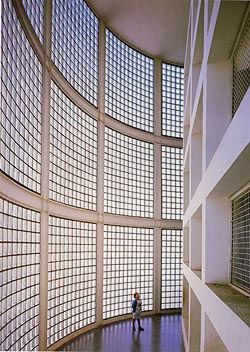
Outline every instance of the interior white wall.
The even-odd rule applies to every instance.
[[[204,119],[204,130],[206,131],[205,142],[205,148],[206,152],[204,153],[205,161],[205,168],[207,168],[231,120],[231,106],[229,103],[231,97],[230,94],[231,90],[230,89],[231,85],[230,81],[231,77],[231,70],[230,60],[222,60],[217,62],[209,63],[208,62],[206,74],[206,95],[206,109]]]
[[[234,352],[238,351],[245,352],[249,352],[250,339],[249,328],[245,322],[239,318],[237,314],[227,305],[206,285],[202,281],[188,266],[184,264],[183,267],[184,276],[188,283],[189,287],[191,287],[202,308],[206,313],[219,337],[225,346],[227,351]],[[206,328],[204,325],[204,320],[200,319],[197,323],[200,327],[197,326],[197,332],[204,329],[203,333],[201,336],[203,339],[206,333]],[[197,308],[199,313],[200,307],[190,306],[189,304],[189,316],[197,315]],[[184,340],[187,339],[187,346],[186,351],[192,352],[189,339],[187,338],[188,334],[184,330]],[[210,343],[216,352],[217,352],[217,336],[215,339],[210,341]],[[205,342],[201,340],[201,345],[205,343]]]
[[[229,202],[228,198],[216,198],[214,199],[207,199],[203,204],[203,212],[204,216],[202,233],[203,237],[202,256],[202,278],[205,283],[216,283],[225,284],[230,281],[229,265],[230,263],[230,247],[231,241],[230,224],[230,220],[229,216],[230,212]]]
[[[250,182],[250,88],[246,93],[233,119],[231,112],[232,68],[231,55],[242,24],[247,6],[247,2],[234,2],[198,0],[191,3],[185,63],[184,134],[184,247],[183,266],[184,270],[183,287],[183,332],[186,351],[219,351],[245,352],[249,350],[250,340],[250,328],[236,311],[232,311],[222,298],[215,294],[209,284],[227,285],[230,281],[231,232],[230,213],[232,195]],[[191,333],[196,330],[196,337]],[[242,295],[242,300],[247,299]]]
[[[189,250],[190,256],[189,265],[191,269],[197,271],[201,271],[202,265],[201,266],[202,260],[202,250],[201,252],[202,244],[202,217],[199,215],[195,216],[193,216],[190,220],[190,235]]]
[[[201,334],[201,352],[214,352],[214,347],[216,344],[216,352],[227,352],[227,350],[210,320],[207,315],[204,309],[202,309],[201,318],[201,322],[202,322],[201,326],[203,330]],[[204,336],[202,335],[204,332]]]
[[[201,336],[200,332],[201,326],[200,322],[201,320],[201,306],[199,301],[198,300],[191,287],[189,287],[189,301],[190,309],[189,320],[188,341],[188,351],[196,352],[200,351],[200,340]]]

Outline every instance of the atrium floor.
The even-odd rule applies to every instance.
[[[61,350],[66,351],[103,352],[152,352],[156,351],[173,352],[184,352],[184,349],[181,326],[181,314],[169,314],[167,315],[159,315],[142,318],[142,326],[144,327],[145,331],[139,333],[136,325],[136,332],[132,334],[132,328],[131,321],[124,321],[108,325],[95,329],[76,338],[64,346]]]

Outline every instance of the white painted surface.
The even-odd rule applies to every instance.
[[[188,77],[185,81],[184,134],[184,234],[184,247],[183,316],[183,330],[185,349],[189,352],[199,351],[204,352],[244,352],[249,351],[250,341],[250,329],[243,320],[226,305],[205,283],[213,283],[226,284],[230,282],[230,254],[231,246],[230,197],[250,181],[250,87],[246,93],[233,119],[231,115],[232,97],[231,91],[232,73],[231,53],[243,20],[246,2],[227,2],[216,1],[205,1],[204,14],[202,7],[199,14],[199,1],[192,1],[189,21],[192,25],[192,36],[188,35],[185,63],[189,66],[184,68]],[[195,329],[198,336],[194,337],[192,333]],[[197,13],[201,18],[192,18]],[[200,26],[204,18],[204,29]],[[203,58],[199,56],[203,49]],[[200,304],[194,304],[196,298]],[[199,39],[203,36],[203,42]]]
[[[184,63],[184,58],[186,43],[186,35],[188,24],[188,16],[190,0],[104,0],[88,0],[87,2],[101,19],[102,18],[110,28],[130,44],[149,55],[178,63]]]
[[[204,283],[184,264],[183,268],[184,274],[197,298],[202,306],[224,344],[229,352],[249,352],[250,340],[250,329],[217,295]],[[189,313],[192,314],[192,311]]]

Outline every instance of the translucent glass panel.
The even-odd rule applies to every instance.
[[[162,65],[162,134],[167,136],[181,138],[183,137],[183,106],[184,84],[184,68],[164,63]]]
[[[133,299],[133,295],[136,291],[140,292],[142,301],[142,311],[148,311],[153,309],[153,229],[104,225],[104,244],[103,289],[103,319],[125,314],[131,313],[131,304]]]
[[[146,131],[153,132],[153,90],[154,68],[154,64],[153,60],[133,49],[120,40],[111,32],[107,29],[106,34],[106,57],[105,102],[105,112],[120,121],[135,127]]]
[[[234,54],[233,61],[233,84],[232,105],[232,111],[234,115],[238,108],[248,89],[250,85],[250,15],[249,13],[247,19],[236,49]]]
[[[182,230],[167,230],[163,229],[162,232],[162,280],[161,309],[182,308]]]
[[[42,67],[34,53],[19,23],[13,7],[11,1],[3,0],[2,5],[2,21],[1,36],[2,40],[1,63],[1,145],[2,156],[1,169],[8,175],[26,187],[36,192],[40,192],[41,152],[41,111],[42,89]]]
[[[183,153],[181,148],[170,147],[166,146],[162,146],[162,218],[172,220],[181,220],[182,218],[183,191],[182,186],[182,165]]]
[[[71,85],[93,105],[97,106],[98,90],[98,20],[84,1],[74,0],[53,0],[52,19],[52,59],[58,68]]]
[[[0,269],[0,298],[0,351],[12,350],[16,351],[25,350],[34,350],[38,348],[39,301],[39,272],[40,250],[40,213],[27,209],[2,199],[0,199]]]
[[[149,143],[129,137],[106,127],[105,132],[105,156],[104,179],[104,211],[110,213],[124,215],[146,217],[153,217],[153,165],[153,144]]]
[[[50,198],[62,203],[91,210],[96,210],[97,194],[97,121],[89,116],[80,109],[52,82],[51,107],[50,168],[50,180],[49,184],[50,192]]]
[[[44,10],[44,1],[46,0],[22,0],[23,5],[29,18],[34,29],[41,42],[43,41],[43,30]]]
[[[48,270],[48,346],[69,334],[87,325],[95,322],[96,304],[96,225],[89,223],[53,217],[51,216],[49,221]]]
[[[232,249],[231,272],[231,279],[233,284],[243,290],[248,294],[250,294],[250,187],[246,192],[232,202]]]

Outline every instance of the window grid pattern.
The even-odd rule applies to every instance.
[[[177,309],[182,307],[182,243],[183,243],[181,230],[170,230],[162,229],[162,276],[161,299],[161,309]]]
[[[27,14],[36,33],[41,42],[43,42],[43,30],[44,10],[44,0],[22,0],[23,5]]]
[[[153,132],[153,91],[154,69],[154,61],[148,57],[131,48],[115,36],[111,31],[106,30],[106,68],[105,91],[105,113],[122,122],[132,126],[149,132]]]
[[[0,217],[1,221],[0,234],[0,294],[1,298],[0,303],[0,350],[4,351],[11,350],[19,351],[22,350],[34,350],[38,349],[39,311],[39,272],[40,250],[40,213],[22,207],[2,199],[0,199]]]
[[[183,196],[182,181],[182,165],[183,153],[181,148],[170,147],[166,146],[162,146],[162,218],[170,220],[182,220],[182,200]]]
[[[153,309],[153,229],[104,225],[104,249],[103,253],[104,257],[103,276],[103,318],[105,319],[125,314],[132,313],[131,306],[133,295],[136,291],[140,292],[142,303],[142,307],[143,311],[149,311]]]
[[[231,278],[232,284],[238,287],[243,290],[250,295],[250,188],[246,192],[232,202],[232,257]]]
[[[85,326],[95,322],[96,306],[96,224],[77,221],[54,217],[50,216],[49,221],[48,271],[48,346],[52,345],[56,341]]]
[[[243,31],[233,58],[233,92],[232,101],[233,105],[232,109],[233,115],[235,114],[250,85],[250,14],[249,14]]]
[[[42,89],[42,66],[35,55],[19,23],[13,7],[10,1],[3,0],[2,5],[2,29],[1,33],[2,37],[1,74],[1,148],[2,154],[1,169],[9,176],[24,186],[36,192],[40,193],[41,153],[41,111]]]
[[[145,217],[153,217],[154,213],[153,200],[153,184],[154,180],[153,161],[153,144],[138,140],[127,136],[106,127],[105,132],[104,189],[104,212],[122,215]]]
[[[52,59],[62,74],[75,89],[94,106],[97,106],[98,92],[98,30],[99,32],[98,20],[84,1],[74,0],[69,1],[65,0],[53,0],[52,19]]]
[[[51,122],[50,165],[50,173],[49,192],[50,198],[59,202],[74,206],[91,210],[96,210],[97,194],[97,121],[89,116],[80,109],[52,82],[51,105]]]
[[[184,71],[182,67],[177,66],[164,63],[162,65],[162,134],[170,137],[183,138],[183,107],[184,85]]]

